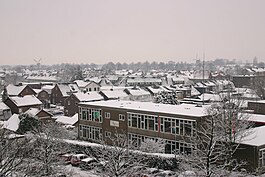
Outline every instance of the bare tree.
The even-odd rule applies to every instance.
[[[65,133],[67,133],[62,129],[56,123],[52,122],[52,123],[43,124],[39,131],[34,134],[32,138],[31,144],[31,148],[30,161],[31,165],[25,173],[28,175],[32,176],[37,175],[48,175],[55,174],[57,171],[57,165],[61,164],[61,161],[59,159],[59,155],[64,152],[68,152],[68,145],[67,147],[65,143],[63,143],[61,139],[66,137]]]
[[[97,174],[103,176],[114,176],[112,177],[128,176],[139,173],[143,168],[145,166],[146,160],[144,153],[140,152],[141,151],[132,150],[133,148],[128,140],[126,135],[124,134],[119,134],[117,133],[107,140],[102,142],[102,146],[98,148],[88,152],[87,153],[94,157],[101,167],[96,169],[98,170]],[[109,141],[107,145],[105,141]],[[108,144],[111,144],[111,146],[109,145]]]
[[[163,139],[159,139],[155,140],[150,138],[146,138],[143,142],[141,142],[139,149],[141,151],[149,153],[164,153],[165,151],[165,141]]]
[[[231,98],[229,93],[222,98],[222,102],[213,104],[207,111],[209,116],[207,119],[203,120],[199,126],[195,135],[187,140],[192,143],[192,154],[188,155],[183,155],[183,168],[189,170],[194,167],[198,173],[197,175],[202,175],[207,177],[224,175],[227,176],[231,172],[239,169],[246,162],[240,162],[234,157],[235,152],[238,148],[240,143],[250,132],[250,123],[247,121],[248,117],[241,113],[241,105],[243,104],[242,99]]]
[[[10,175],[19,170],[20,168],[23,164],[24,159],[27,157],[28,151],[27,145],[28,141],[24,136],[17,135],[13,134],[11,134],[3,129],[1,129],[0,138],[0,176],[2,177]]]

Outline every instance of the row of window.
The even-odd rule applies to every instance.
[[[190,154],[192,150],[191,145],[192,144],[182,142],[167,140],[165,140],[165,153],[170,153],[168,154],[175,153],[181,153]],[[128,140],[134,143],[134,145],[139,147],[141,144],[141,142],[143,142],[147,139],[158,140],[158,138],[156,137],[152,137],[146,136],[130,133],[128,133]]]
[[[159,117],[155,115],[138,114],[132,113],[128,113],[128,127],[149,130],[154,131],[158,131],[166,133],[174,134],[178,135],[193,136],[195,132],[196,122],[197,121],[185,120],[176,118],[164,117],[161,116]]]
[[[103,139],[102,138],[102,128],[92,126],[84,125],[80,124],[79,127],[79,137],[83,139],[99,140]]]
[[[80,117],[82,120],[86,120],[102,123],[102,111],[101,109],[87,108],[83,108],[81,107],[79,111],[80,111]],[[125,115],[123,114],[119,114],[119,120],[121,121],[125,121]],[[109,112],[105,112],[105,117],[106,119],[110,119],[110,114]]]
[[[79,111],[80,115],[80,119],[83,120],[87,120],[97,122],[102,123],[102,113],[101,109],[89,108],[83,108],[81,107]]]

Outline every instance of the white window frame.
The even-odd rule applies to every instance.
[[[110,112],[105,112],[105,117],[106,119],[110,119]]]
[[[119,114],[119,120],[121,121],[125,121],[125,114]]]

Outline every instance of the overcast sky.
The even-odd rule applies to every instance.
[[[192,62],[196,55],[201,58],[205,49],[206,59],[224,58],[251,61],[256,55],[260,61],[265,61],[265,0],[0,0],[0,64],[34,64],[33,59],[42,58],[42,63],[46,64],[67,63],[91,63],[124,62],[128,63],[142,61],[188,61]]]

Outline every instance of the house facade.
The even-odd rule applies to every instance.
[[[79,91],[79,90],[76,84],[56,84],[52,90],[51,93],[51,103],[53,104],[60,105],[64,105],[65,101],[66,98],[72,94],[70,93],[75,93]]]
[[[64,115],[67,116],[72,116],[78,113],[78,104],[81,102],[89,102],[102,100],[104,99],[100,94],[96,92],[86,93],[78,92],[80,93],[74,93],[70,95],[70,96],[65,99],[64,110]]]
[[[41,122],[45,122],[54,121],[52,118],[53,115],[50,113],[42,109],[35,108],[31,108],[25,112],[27,114],[32,117],[34,117],[41,121]]]
[[[37,93],[37,97],[43,104],[44,108],[49,108],[50,102],[50,96],[47,91],[43,90],[41,90],[41,91]]]
[[[165,149],[165,153],[172,153],[175,151],[190,153],[191,151],[191,143],[183,140],[183,136],[193,136],[195,130],[198,124],[200,124],[201,120],[207,116],[204,111],[204,107],[195,107],[195,105],[166,105],[147,102],[139,102],[127,101],[112,100],[106,101],[84,103],[79,103],[79,127],[78,135],[79,139],[84,140],[95,141],[99,140],[101,134],[105,138],[110,136],[116,132],[127,134],[130,140],[134,142],[138,146],[147,138],[157,139],[161,138],[165,140],[166,144]]]

